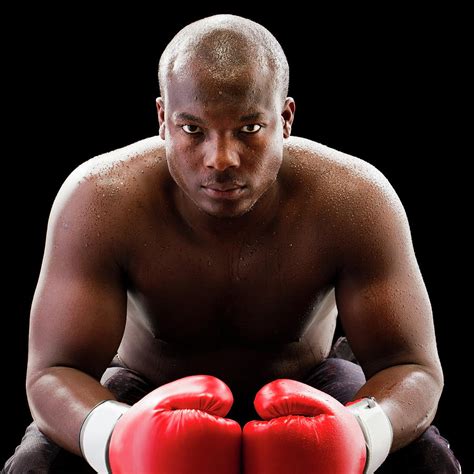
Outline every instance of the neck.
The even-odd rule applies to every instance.
[[[202,239],[212,241],[218,240],[221,242],[224,237],[228,243],[238,241],[243,237],[249,237],[256,236],[262,233],[274,222],[280,208],[281,198],[281,183],[277,179],[270,187],[245,214],[235,217],[218,217],[208,214],[202,210],[184,194],[182,190],[176,184],[175,191],[175,201],[178,213],[191,229]]]

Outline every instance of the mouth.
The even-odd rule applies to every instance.
[[[213,198],[234,199],[238,198],[244,191],[245,186],[237,186],[233,185],[223,186],[211,185],[213,186],[202,186],[203,190],[209,196]]]

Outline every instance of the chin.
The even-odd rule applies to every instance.
[[[243,216],[251,210],[253,206],[246,207],[244,208],[240,207],[232,209],[230,208],[223,208],[217,209],[211,206],[198,206],[202,211],[210,216],[217,218],[227,219],[232,218],[237,218]]]
[[[258,199],[251,199],[247,196],[246,198],[238,201],[230,201],[214,202],[206,200],[206,199],[196,203],[201,210],[208,215],[216,218],[229,219],[241,217],[251,211]]]
[[[189,196],[200,211],[209,216],[220,219],[231,219],[240,217],[248,213],[254,206],[258,199],[255,199],[255,196],[244,196],[236,200],[214,200],[198,194],[194,196]]]

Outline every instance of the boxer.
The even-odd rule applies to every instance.
[[[429,297],[416,259],[404,207],[387,179],[369,163],[305,138],[290,137],[296,102],[288,95],[289,69],[285,54],[276,39],[260,24],[232,15],[216,15],[188,25],[175,36],[163,52],[159,66],[160,94],[157,103],[159,135],[91,159],[73,171],[60,189],[51,210],[42,267],[32,305],[26,391],[34,421],[14,455],[7,461],[3,472],[183,472],[293,472],[294,465],[309,472],[460,472],[459,463],[432,423],[443,388],[443,374],[437,350]],[[339,316],[354,362],[337,356],[342,346],[330,348]]]

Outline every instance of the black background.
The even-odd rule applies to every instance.
[[[176,4],[165,14],[161,5],[144,9],[115,7],[101,13],[93,9],[45,10],[45,6],[13,11],[3,19],[13,30],[5,36],[3,117],[5,121],[3,169],[4,257],[4,293],[1,395],[9,423],[0,450],[1,463],[19,442],[29,417],[24,387],[29,310],[41,263],[48,214],[53,200],[63,180],[80,163],[93,156],[157,133],[154,98],[158,95],[157,63],[162,50],[178,30],[192,21],[214,13],[236,13],[261,23],[274,33],[287,53],[291,69],[290,92],[297,104],[293,134],[310,138],[369,161],[385,174],[399,194],[409,218],[417,257],[432,300],[440,355],[445,373],[445,388],[435,422],[469,473],[467,439],[460,431],[467,418],[461,412],[470,360],[462,352],[469,344],[465,298],[460,296],[460,270],[466,259],[459,237],[466,228],[457,206],[462,200],[459,177],[465,172],[453,147],[457,139],[455,103],[459,102],[457,35],[444,27],[453,20],[446,11],[312,11],[272,8],[263,14],[251,3],[244,7],[206,9]]]

